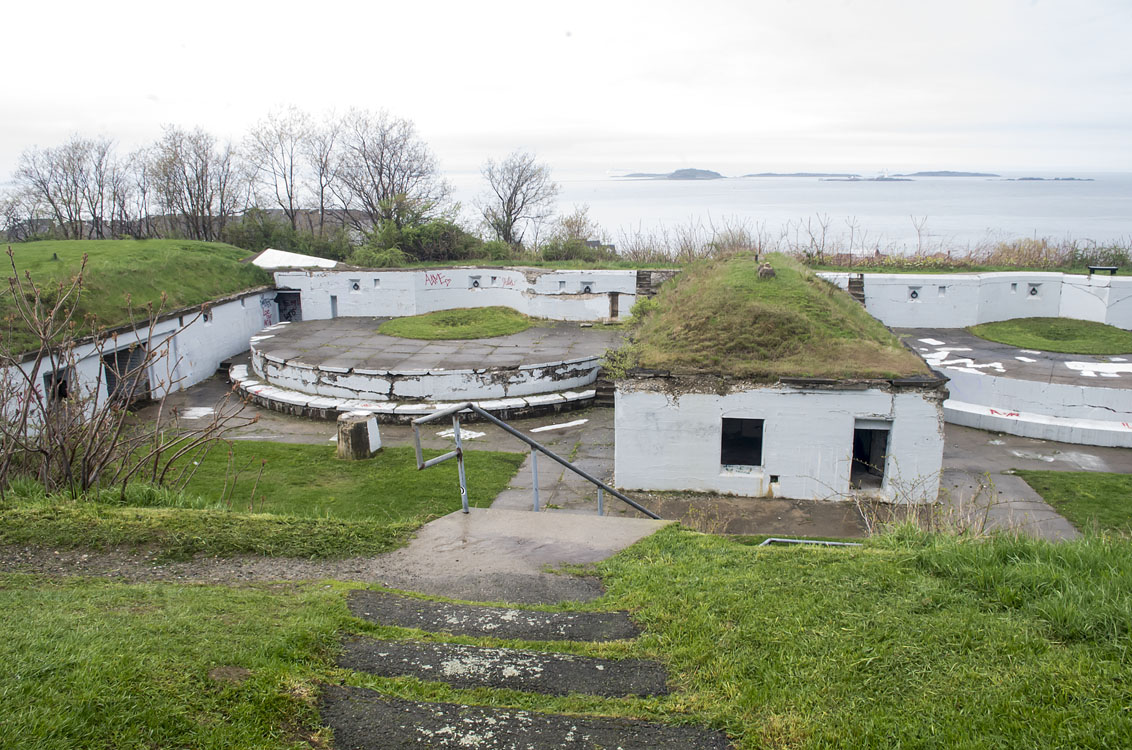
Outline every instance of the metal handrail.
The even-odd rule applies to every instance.
[[[659,516],[617,490],[607,485],[508,424],[471,402],[463,402],[413,420],[417,463],[418,471],[456,457],[458,464],[463,513],[469,513],[460,428],[460,413],[468,411],[476,414],[529,445],[531,449],[532,463],[534,510],[539,510],[537,463],[537,453],[541,453],[598,487],[598,512],[603,515],[604,505],[603,493],[607,492],[650,518],[660,520]],[[419,426],[451,415],[453,420],[454,437],[456,444],[455,450],[427,461],[423,460]]]

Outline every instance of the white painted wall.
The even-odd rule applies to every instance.
[[[656,383],[643,380],[618,382],[615,416],[615,484],[626,489],[711,491],[754,497],[773,495],[801,499],[839,499],[849,492],[853,431],[857,419],[887,420],[892,423],[882,494],[894,502],[933,502],[937,496],[943,449],[943,420],[939,394],[914,391],[862,390],[807,390],[770,386],[721,395],[712,393],[667,394]],[[764,419],[763,466],[729,471],[720,465],[722,422],[724,417]],[[771,476],[779,477],[772,487]]]
[[[208,321],[198,314],[198,309],[160,319],[152,328],[118,332],[104,339],[100,349],[92,342],[76,347],[71,384],[79,393],[90,394],[97,388],[96,398],[99,402],[108,397],[101,356],[149,340],[149,345],[156,358],[149,371],[150,388],[155,398],[190,387],[206,379],[215,373],[221,361],[247,350],[250,336],[277,320],[278,313],[274,290],[253,292],[216,303],[208,310]],[[49,363],[42,364],[36,378],[40,385],[44,375],[56,368]],[[34,362],[21,363],[19,369],[30,375]],[[20,379],[15,373],[7,372],[8,383],[19,383]],[[5,407],[9,414],[17,405],[8,402]]]
[[[506,306],[535,317],[559,320],[586,321],[610,318],[610,294],[618,294],[618,318],[626,318],[636,299],[636,270],[549,271],[466,267],[423,270],[288,271],[275,273],[277,287],[282,290],[295,290],[301,292],[303,320],[327,319],[331,317],[331,296],[335,297],[338,317],[398,317],[456,308]]]
[[[1090,276],[1037,272],[1003,272],[971,274],[881,274],[867,273],[863,275],[866,309],[888,326],[903,328],[921,327],[956,328],[1020,317],[1065,317],[1106,323],[1126,329],[1132,329],[1132,278],[1103,275]],[[847,288],[849,273],[822,273],[818,274],[843,288]]]

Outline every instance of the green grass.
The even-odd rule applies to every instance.
[[[599,566],[609,591],[603,605],[630,608],[645,629],[634,655],[665,659],[681,713],[729,730],[741,748],[899,747],[982,748],[1126,747],[1132,742],[1132,718],[1128,714],[1129,629],[1132,624],[1132,544],[1095,538],[1059,544],[1005,538],[965,543],[952,538],[912,535],[854,549],[757,548],[670,527]]]
[[[904,529],[858,548],[755,547],[670,526],[598,566],[608,593],[596,602],[553,609],[630,609],[645,631],[638,640],[606,643],[528,643],[442,636],[353,620],[344,606],[345,585],[322,583],[223,587],[169,584],[133,584],[0,575],[0,693],[6,726],[2,746],[41,748],[195,747],[208,748],[324,748],[330,738],[319,730],[314,698],[321,683],[347,683],[410,699],[708,725],[727,730],[739,748],[907,747],[994,748],[1127,747],[1132,741],[1132,719],[1127,712],[1132,610],[1132,543],[1096,536],[1058,544],[1026,539],[963,540]],[[486,688],[463,690],[410,678],[382,678],[333,667],[339,632],[390,638],[524,647],[614,658],[659,658],[668,670],[670,695],[643,698],[557,697]],[[223,682],[209,676],[218,666],[246,670],[243,682]]]
[[[11,244],[19,274],[29,272],[34,283],[45,291],[54,291],[59,283],[68,283],[79,270],[83,253],[89,258],[76,322],[80,323],[80,333],[90,330],[81,325],[87,315],[93,315],[101,327],[112,327],[128,323],[127,295],[131,296],[134,309],[143,311],[147,303],[158,304],[163,293],[167,295],[166,311],[200,304],[224,295],[272,283],[272,276],[262,269],[239,261],[249,253],[226,244],[176,240],[130,240],[46,241]],[[25,333],[17,330],[12,333],[12,346],[17,349],[28,348],[33,340]],[[6,293],[0,296],[0,317],[8,318],[14,310]]]
[[[183,494],[135,485],[123,500],[116,489],[105,490],[95,497],[72,501],[64,496],[46,498],[29,490],[30,484],[19,483],[0,510],[0,543],[76,548],[152,547],[173,558],[183,558],[198,554],[225,556],[243,554],[292,557],[330,557],[379,554],[399,546],[419,525],[460,508],[455,462],[449,462],[418,472],[411,447],[387,448],[371,460],[350,462],[334,458],[333,448],[260,442],[238,442],[233,445],[231,463],[227,450],[217,449],[204,458]],[[485,508],[506,485],[524,459],[522,454],[474,451],[465,453],[470,505]],[[243,471],[233,482],[234,467]],[[256,482],[261,462],[265,472]]]
[[[707,373],[770,382],[782,376],[853,378],[880,378],[926,375],[928,371],[921,359],[903,347],[893,334],[846,294],[787,257],[773,254],[769,259],[777,273],[776,278],[760,279],[752,256],[743,255],[694,263],[662,288],[641,319],[632,344],[613,360],[626,369],[632,366],[683,373]]]
[[[1036,318],[1019,318],[973,326],[968,329],[972,334],[988,340],[1022,348],[1042,351],[1081,354],[1108,355],[1132,353],[1132,332],[1101,323],[1067,318]]]
[[[1132,475],[1113,473],[1085,472],[1066,472],[1015,470],[1019,475],[1054,508],[1081,531],[1097,530],[1132,535]]]
[[[0,650],[0,701],[5,729],[0,747],[45,750],[144,748],[284,748],[321,747],[314,698],[315,680],[333,674],[331,655],[337,643],[336,631],[350,620],[339,586],[307,584],[246,586],[235,588],[159,584],[133,585],[77,580],[49,581],[30,576],[0,576]],[[240,683],[214,680],[209,673],[227,666],[249,671]]]
[[[531,318],[508,307],[486,307],[444,310],[420,315],[392,319],[379,326],[379,333],[405,338],[432,340],[474,339],[510,335],[524,330],[532,325]]]

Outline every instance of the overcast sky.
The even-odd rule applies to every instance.
[[[1127,0],[869,0],[620,2],[616,0],[558,2],[269,2],[67,2],[10,2],[3,13],[5,71],[1,74],[0,175],[7,178],[24,147],[57,145],[73,133],[111,136],[127,150],[157,138],[163,123],[202,127],[224,138],[239,138],[272,108],[291,103],[311,111],[381,108],[414,121],[448,171],[475,170],[484,159],[518,148],[533,150],[559,173],[704,167],[731,174],[753,171],[820,168],[1132,171],[1132,3]]]

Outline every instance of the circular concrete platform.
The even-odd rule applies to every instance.
[[[251,339],[251,373],[236,369],[232,379],[260,404],[292,413],[326,417],[341,411],[369,411],[381,415],[418,416],[452,402],[475,401],[486,409],[508,415],[529,414],[543,407],[561,408],[563,404],[588,405],[605,350],[618,344],[623,334],[618,328],[572,322],[543,321],[517,334],[482,339],[429,341],[385,336],[376,331],[385,318],[341,318],[274,325]]]

